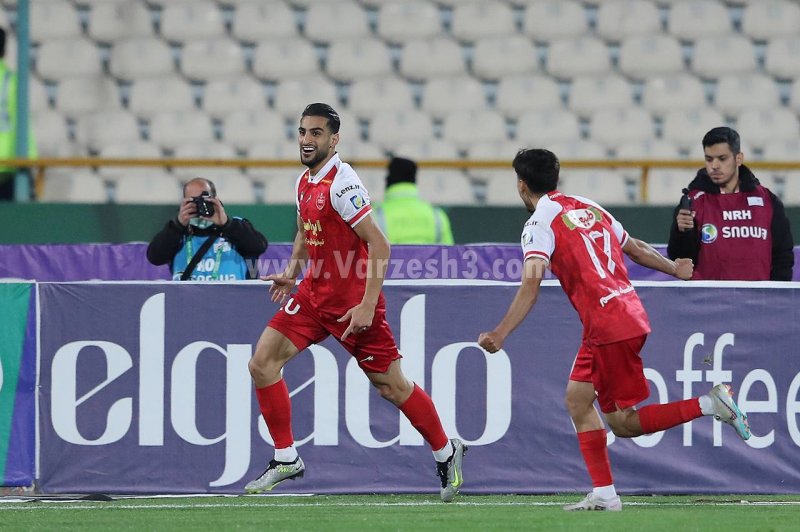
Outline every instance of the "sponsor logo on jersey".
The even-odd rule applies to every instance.
[[[573,230],[577,228],[584,229],[590,229],[598,222],[602,221],[603,217],[602,213],[597,209],[593,207],[591,207],[584,209],[576,209],[568,211],[562,216],[562,220],[569,229]]]
[[[523,246],[530,245],[533,241],[533,236],[531,232],[527,231],[523,233],[521,242]]]
[[[749,207],[750,206],[764,206],[764,202],[762,197],[756,197],[749,197],[747,198]]]
[[[704,224],[701,229],[701,242],[705,244],[709,244],[714,242],[718,236],[718,231],[716,227],[712,224]]]
[[[723,220],[752,220],[752,215],[751,211],[747,210],[722,210]],[[756,199],[761,200],[761,198],[747,198],[750,199]]]
[[[316,200],[316,206],[318,210],[322,210],[325,206],[326,201],[325,198],[325,192],[320,192],[317,197]]]
[[[349,199],[350,201],[356,209],[359,209],[366,205],[366,202],[364,198],[360,193],[356,193],[356,194],[350,197]]]
[[[754,238],[758,239],[767,240],[768,236],[768,231],[766,228],[755,226],[726,226],[722,228],[722,237],[726,239]]]
[[[340,198],[346,194],[348,192],[359,189],[361,187],[357,184],[347,186],[340,191],[336,193],[336,198]]]

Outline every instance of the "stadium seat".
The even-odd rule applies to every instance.
[[[217,142],[209,142],[205,143],[189,143],[176,146],[173,152],[173,157],[177,159],[192,159],[231,160],[237,158],[236,150],[228,144]],[[217,167],[198,165],[200,166],[172,166],[172,172],[175,177],[184,182],[196,177],[206,177],[216,182],[217,178],[238,177],[246,180],[250,189],[250,181],[242,176],[241,169],[236,167]],[[245,202],[253,203],[252,190],[249,190]],[[233,199],[226,192],[223,197],[231,203],[239,203]]]
[[[496,160],[509,161],[504,168],[488,168],[470,167],[467,171],[470,176],[478,182],[487,184],[487,200],[492,203],[503,203],[502,199],[513,192],[512,203],[518,204],[520,200],[513,185],[515,173],[511,164],[514,157],[521,147],[516,141],[504,139],[500,141],[473,143],[466,149],[466,159],[474,161],[479,160]],[[498,181],[496,188],[490,195],[489,191],[490,184],[494,181]],[[513,190],[506,190],[509,186]]]
[[[39,201],[49,203],[104,203],[108,201],[108,195],[104,184],[101,178],[89,169],[69,168],[51,168],[44,174],[44,187]]]
[[[111,110],[95,112],[79,116],[76,121],[75,134],[77,142],[81,145],[93,150],[99,151],[104,145],[136,141],[141,139],[137,122],[133,114],[124,110]]]
[[[164,113],[154,116],[149,125],[149,139],[165,150],[174,150],[177,146],[187,143],[205,143],[213,140],[213,131],[210,118],[203,111],[190,110]]]
[[[486,108],[486,95],[482,84],[474,78],[467,76],[449,76],[451,77],[433,78],[428,80],[423,88],[422,109],[426,111],[435,119],[442,119],[451,111],[481,109]]]
[[[654,167],[649,170],[646,185],[647,204],[671,205],[675,204],[680,195],[680,190],[687,185],[693,174],[692,170]],[[669,160],[679,159],[680,155],[678,148],[671,142],[652,138],[636,142],[627,143],[616,150],[616,160],[638,160],[642,159]],[[621,168],[617,171],[629,182],[641,182],[642,168]]]
[[[460,170],[424,168],[418,172],[417,182],[419,194],[422,199],[437,205],[475,205],[475,197],[470,179]]]
[[[278,81],[286,79],[307,77],[319,73],[319,67],[317,55],[312,44],[301,37],[293,38],[289,37],[273,40],[262,41],[257,44],[254,53],[252,69],[255,76],[268,81]]]
[[[587,34],[589,30],[587,17],[583,7],[579,2],[571,0],[541,0],[530,3],[525,9],[523,20],[523,33],[537,42],[549,42],[553,40],[573,37],[576,38]]]
[[[408,83],[401,79],[394,77],[384,77],[369,79],[358,79],[349,86],[348,109],[358,117],[364,119],[369,118],[382,109],[408,110],[414,107],[413,95]]]
[[[695,43],[691,65],[692,71],[702,78],[716,78],[728,74],[746,74],[756,71],[756,64],[755,51],[750,41],[741,35],[729,34],[700,38]],[[720,60],[723,56],[726,60]]]
[[[647,78],[644,85],[642,96],[642,105],[655,116],[662,117],[670,111],[697,109],[707,104],[705,93],[702,83],[695,77],[689,74],[679,74],[672,76],[655,76]]]
[[[162,158],[162,153],[158,146],[150,142],[144,141],[132,141],[128,142],[115,144],[109,144],[101,148],[98,155],[103,158],[157,159]],[[160,170],[162,167],[144,166],[104,166],[99,167],[98,173],[104,180],[116,182],[121,176],[146,176],[152,174],[154,170]]]
[[[92,76],[94,77],[69,78],[61,81],[58,86],[56,102],[56,108],[68,117],[75,117],[79,115],[96,111],[120,108],[119,92],[116,83],[111,79],[105,76]]]
[[[453,10],[450,30],[453,37],[461,41],[472,42],[485,37],[509,35],[516,32],[514,17],[511,7],[507,4],[491,0],[476,0],[469,2],[456,4]]]
[[[112,43],[124,38],[152,36],[153,32],[153,23],[151,14],[145,4],[139,1],[134,0],[130,1],[111,1],[99,2],[93,6],[88,15],[88,35],[96,41],[103,43]]]
[[[45,80],[59,80],[69,78],[85,76],[98,76],[102,74],[100,54],[96,46],[89,40],[80,37],[72,39],[65,39],[49,40],[42,43],[37,52],[36,69],[41,78]]]
[[[653,2],[645,0],[621,0],[611,1],[607,0],[599,5],[597,16],[597,34],[607,41],[617,42],[624,38],[632,36],[644,36],[660,32],[661,24],[658,8]]]
[[[293,194],[293,186],[296,179],[304,169],[299,160],[299,147],[296,140],[288,140],[284,139],[267,142],[259,142],[251,146],[248,150],[247,160],[287,160],[296,161],[296,165],[288,167],[249,167],[244,171],[251,179],[265,187],[265,197],[267,202],[271,202],[269,195],[270,184],[278,183],[274,191],[284,190],[280,183],[286,184],[290,191],[288,203],[294,203]]]
[[[611,67],[609,53],[605,44],[595,37],[589,36],[561,39],[551,42],[548,51],[547,69],[550,74],[558,78],[572,78],[580,75],[597,74],[603,74],[609,71]]]
[[[503,116],[494,110],[482,109],[452,111],[445,116],[442,128],[442,138],[452,142],[460,148],[464,149],[473,143],[482,142],[500,141],[508,138],[506,124]]]
[[[800,5],[787,0],[766,0],[751,3],[746,6],[742,15],[742,30],[744,34],[755,40],[762,41],[769,40],[779,37],[796,37],[800,32]]]
[[[69,134],[65,117],[57,111],[47,109],[32,113],[31,121],[31,127],[35,136],[40,157],[41,156],[58,156],[61,147],[69,144]]]
[[[633,199],[632,194],[635,190],[628,186],[623,176],[614,171],[602,169],[577,169],[568,168],[561,170],[558,190],[566,194],[587,197],[604,206],[623,205],[632,203]]]
[[[780,106],[780,98],[778,88],[772,79],[762,74],[744,74],[742,75],[728,75],[721,77],[718,81],[714,103],[716,108],[720,110],[725,116],[734,116],[746,109],[759,109],[776,107]]]
[[[773,142],[795,139],[800,137],[800,124],[796,115],[788,112],[782,108],[773,108],[769,109],[749,109],[742,112],[737,118],[737,131],[747,138],[747,143],[757,149],[762,149]]]
[[[335,85],[322,76],[318,75],[304,79],[286,80],[278,84],[275,90],[274,101],[274,107],[277,112],[286,117],[298,119],[303,109],[311,102],[324,102],[337,107],[337,93]]]
[[[234,13],[231,32],[232,36],[243,42],[254,43],[265,38],[265,28],[268,28],[269,37],[273,39],[295,38],[298,34],[294,14],[287,4],[279,0],[246,0],[238,3]]]
[[[654,136],[654,130],[652,118],[646,110],[638,107],[606,109],[596,111],[591,118],[591,139],[596,141],[611,149],[615,149],[627,143]]]
[[[37,76],[30,75],[28,79],[29,108],[31,112],[35,112],[45,110],[49,108],[49,104],[47,90],[41,80]]]
[[[608,158],[607,150],[599,143],[593,140],[576,139],[572,140],[546,143],[542,146],[556,154],[560,160],[590,160],[592,159],[603,160]]]
[[[156,77],[170,75],[175,72],[175,65],[168,45],[159,39],[151,37],[140,37],[138,38],[125,39],[115,43],[111,49],[109,67],[111,74],[120,79],[127,81],[132,81],[148,77]]]
[[[207,174],[214,183],[220,197],[225,204],[238,205],[250,205],[256,203],[257,198],[252,181],[240,173],[234,174],[219,174],[215,173],[215,169],[209,169]],[[236,215],[235,212],[228,215]]]
[[[308,6],[305,17],[304,35],[310,40],[314,42],[328,43],[344,39],[348,40],[366,37],[370,34],[365,12],[358,3],[353,0],[340,0],[336,2],[316,2]]]
[[[520,74],[529,74],[538,70],[538,58],[536,50],[531,41],[522,35],[513,35],[488,37],[475,41],[472,59],[472,70],[475,76],[487,80],[496,80],[505,76]]]
[[[185,42],[182,51],[180,64],[181,72],[189,79],[202,81],[229,77],[244,73],[245,69],[244,57],[240,46],[233,40],[226,38],[208,39],[194,40]]]
[[[417,80],[424,80],[436,76],[459,75],[465,73],[465,67],[460,48],[456,42],[449,38],[442,37],[432,39],[407,42],[403,48],[399,67],[400,73],[409,78]]]
[[[646,79],[653,76],[677,75],[684,70],[683,54],[680,43],[673,37],[666,35],[656,34],[630,37],[622,41],[619,52],[619,69],[625,74],[636,79]]]
[[[160,18],[160,32],[164,39],[170,42],[182,43],[189,40],[212,39],[220,37],[225,34],[224,20],[221,12],[217,5],[211,0],[180,0],[171,2],[165,2]]]
[[[326,72],[334,79],[341,82],[351,82],[358,79],[373,77],[384,77],[392,73],[392,65],[389,50],[383,42],[377,39],[369,38],[360,38],[362,39],[334,41],[328,49]]]
[[[205,87],[202,107],[212,118],[223,119],[233,111],[257,111],[266,109],[267,105],[266,94],[260,83],[248,76],[233,76],[210,81]]]
[[[411,140],[433,139],[433,123],[426,112],[415,110],[401,110],[385,109],[377,112],[371,120],[369,126],[370,141],[388,150],[403,142]]]
[[[159,169],[154,169],[152,173],[145,176],[123,176],[118,179],[114,188],[113,198],[116,203],[125,204],[153,204],[178,205],[182,196],[182,187],[178,180],[169,173]]]
[[[730,34],[733,30],[731,17],[726,7],[721,3],[715,0],[686,0],[672,5],[669,11],[668,27],[671,34],[682,40],[693,41],[703,38],[713,38]]]
[[[194,98],[191,87],[187,81],[176,75],[169,75],[164,77],[139,79],[134,81],[130,88],[128,103],[128,108],[138,117],[149,119],[161,113],[173,111],[187,111],[195,108]]]
[[[424,160],[428,159],[445,160],[452,160],[459,159],[459,149],[453,142],[441,139],[435,139],[430,141],[410,140],[402,143],[391,150],[393,156],[408,158],[414,160]]]
[[[791,109],[800,114],[800,77],[792,83],[789,99],[789,104]]]
[[[396,0],[380,6],[377,18],[377,34],[382,38],[391,43],[400,44],[407,42],[434,38],[442,32],[442,27],[439,12],[433,3],[421,0]]]
[[[715,127],[726,125],[724,118],[717,110],[707,107],[703,107],[693,110],[677,110],[666,113],[664,117],[662,132],[662,138],[672,142],[681,149],[686,149],[699,144],[704,135],[711,129]]]
[[[682,190],[690,183],[695,176],[696,170],[691,169],[669,168],[652,168],[649,173],[647,179],[646,190],[647,198],[646,203],[649,205],[656,205],[673,206],[677,205],[682,194]],[[701,163],[698,168],[702,166]]]
[[[384,150],[375,144],[360,141],[356,138],[346,137],[336,148],[344,162],[352,165],[367,191],[373,203],[382,201],[384,196],[385,180],[387,171],[385,165],[378,167],[360,165],[358,161],[377,160],[385,161],[387,159]]]
[[[770,74],[780,79],[785,79],[800,78],[800,65],[797,59],[800,54],[800,35],[770,39],[766,46],[765,57],[765,70]]]
[[[508,118],[516,118],[520,114],[526,111],[552,109],[562,107],[560,90],[557,83],[549,76],[533,74],[535,75],[517,75],[505,76],[500,79],[496,91],[495,107]]]
[[[578,118],[570,111],[562,109],[543,109],[524,112],[519,118],[516,129],[516,139],[520,145],[541,146],[547,143],[573,140],[580,138],[580,128]]]
[[[66,0],[38,0],[30,3],[29,21],[30,27],[30,38],[32,42],[41,42],[50,40],[78,38],[81,34],[78,16],[72,4]]]
[[[261,110],[246,110],[234,111],[223,118],[223,140],[236,148],[244,150],[259,143],[281,143],[287,140],[285,123],[283,118],[272,110],[263,109]]]
[[[598,76],[579,76],[572,80],[569,99],[569,108],[580,117],[585,118],[602,109],[613,109],[626,108],[633,105],[633,99],[631,86],[625,79],[615,74],[606,74]]]
[[[773,182],[780,181],[782,184],[780,192],[781,199],[787,204],[800,205],[800,170],[781,169],[777,169],[769,172],[762,170],[758,170],[755,172],[760,181],[764,176],[768,175]],[[800,138],[795,138],[775,141],[771,142],[763,147],[763,159],[769,161],[796,161],[800,152]],[[778,193],[776,190],[771,188],[773,192]],[[770,188],[768,184],[761,183]]]

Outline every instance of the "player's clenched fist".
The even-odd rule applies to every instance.
[[[481,333],[479,336],[478,342],[481,347],[490,353],[494,353],[500,350],[502,347],[504,339],[500,335],[493,331]]]

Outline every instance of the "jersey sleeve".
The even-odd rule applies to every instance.
[[[354,227],[359,223],[372,211],[370,198],[366,189],[357,174],[351,170],[344,171],[336,177],[331,187],[331,203],[342,218],[350,227]]]
[[[521,240],[521,244],[524,260],[531,258],[540,258],[550,263],[550,258],[555,248],[555,237],[554,233],[550,227],[545,225],[540,221],[531,218],[525,225],[522,232]]]
[[[587,198],[578,197],[582,201],[600,210],[603,216],[607,218],[612,229],[620,245],[624,247],[628,240],[629,236],[627,232],[619,221],[614,217],[604,208],[594,201]]]

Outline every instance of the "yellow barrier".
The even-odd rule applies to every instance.
[[[227,167],[242,168],[265,167],[297,167],[300,162],[296,159],[273,160],[247,159],[166,159],[98,158],[85,157],[79,158],[0,159],[0,166],[9,166],[35,169],[37,198],[40,194],[44,173],[48,167],[98,167],[105,166],[140,167]],[[560,165],[565,168],[601,168],[606,169],[637,168],[641,169],[640,190],[640,200],[647,202],[647,182],[651,168],[678,168],[697,169],[703,167],[703,161],[691,160],[665,160],[647,159],[597,160],[563,160]],[[461,169],[465,170],[473,168],[494,169],[507,169],[511,172],[511,162],[507,160],[460,160],[419,160],[418,165],[424,168]],[[747,161],[747,166],[753,169],[774,170],[800,170],[800,161]],[[347,161],[354,165],[363,168],[385,168],[388,163],[385,159]]]

